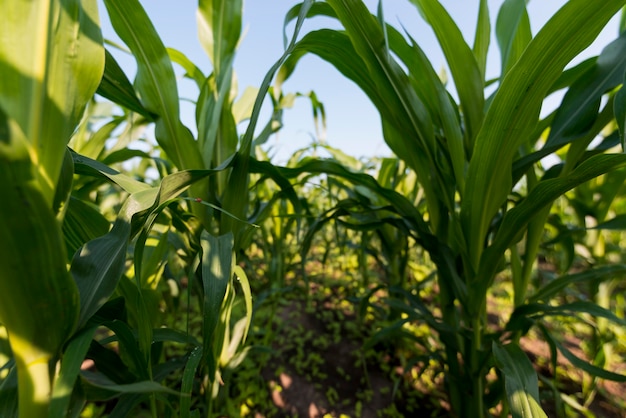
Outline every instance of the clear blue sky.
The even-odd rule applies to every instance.
[[[327,117],[327,143],[357,157],[390,155],[383,140],[378,115],[366,96],[328,64],[312,55],[302,60],[297,71],[283,87],[286,92],[308,92],[313,89],[325,106]],[[241,93],[248,86],[259,86],[266,72],[282,53],[282,28],[285,14],[298,0],[244,0],[244,37],[237,55],[235,65]],[[211,71],[210,63],[198,41],[195,14],[197,2],[190,0],[143,0],[142,3],[166,46],[180,50],[207,74]],[[293,109],[287,111],[284,116],[285,127],[277,138],[272,138],[269,143],[276,153],[275,162],[284,162],[293,151],[310,144],[315,133],[310,106],[306,99],[298,99]],[[436,70],[445,67],[445,60],[430,29],[423,21],[409,0],[384,0],[383,4],[386,20],[400,29],[400,22],[417,41],[429,57]],[[460,28],[469,44],[472,43],[479,0],[441,0]],[[530,2],[528,6],[533,33],[537,32],[548,19],[566,1],[562,0],[537,0]],[[597,55],[601,48],[617,37],[617,20],[615,18],[584,56]],[[499,54],[496,42],[492,39],[487,73],[489,78],[499,75]],[[100,2],[102,26],[105,38],[119,41],[109,23],[104,6]],[[181,115],[184,123],[193,129],[194,119],[192,106],[183,106]],[[180,92],[181,96],[196,100],[197,94],[190,83],[182,82]],[[303,32],[330,24],[328,19],[317,19],[305,24]],[[493,32],[495,17],[503,0],[489,0]],[[120,63],[131,78],[134,73],[134,67],[131,60],[121,58]],[[378,0],[364,0],[371,10],[376,11]],[[182,74],[182,70],[176,68],[177,74]]]

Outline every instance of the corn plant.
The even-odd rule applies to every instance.
[[[405,321],[424,321],[438,334],[444,348],[446,388],[455,416],[483,417],[507,395],[501,412],[526,417],[546,416],[540,405],[536,372],[519,345],[519,338],[535,325],[555,351],[559,351],[577,367],[598,377],[623,381],[626,377],[600,368],[573,356],[544,325],[545,317],[590,314],[624,325],[612,312],[589,301],[577,301],[556,307],[549,302],[565,286],[576,281],[604,280],[624,272],[624,266],[603,266],[578,274],[566,274],[536,290],[529,286],[552,202],[578,185],[626,165],[626,155],[614,150],[623,134],[624,94],[620,87],[624,78],[624,35],[620,36],[597,57],[566,69],[626,3],[620,0],[593,3],[585,0],[570,0],[533,36],[524,0],[504,0],[496,18],[495,31],[501,55],[501,72],[492,95],[486,97],[486,59],[491,37],[491,23],[487,0],[479,1],[476,35],[470,47],[453,20],[437,0],[411,0],[437,37],[447,61],[458,102],[441,81],[419,45],[419,40],[386,24],[381,6],[374,16],[360,0],[328,0],[312,6],[309,17],[322,15],[337,19],[342,30],[322,29],[307,32],[281,70],[277,86],[293,72],[300,57],[312,52],[333,65],[365,92],[380,113],[385,141],[416,175],[424,196],[416,204],[393,191],[384,189],[373,180],[327,161],[310,162],[298,168],[331,173],[370,188],[391,203],[437,267],[438,303],[436,312],[426,307],[415,293],[406,292]],[[494,334],[487,330],[487,300],[499,272],[509,270],[513,289],[512,314],[504,330]],[[568,88],[560,107],[545,118],[539,118],[542,105],[549,93]],[[541,159],[565,148],[562,161],[544,174]],[[300,9],[296,5],[286,21]],[[285,168],[283,175],[296,175]],[[599,136],[601,145],[591,141]]]
[[[295,39],[268,74],[255,100],[246,95],[238,114],[250,122],[240,145],[235,129],[232,86],[232,57],[240,34],[241,2],[199,1],[200,31],[214,65],[213,75],[205,76],[176,50],[166,50],[138,1],[105,1],[106,8],[116,30],[138,62],[138,72],[133,86],[102,43],[96,1],[63,0],[30,2],[7,0],[1,6],[10,18],[2,29],[0,53],[0,129],[3,191],[7,198],[1,235],[3,241],[0,322],[6,331],[11,350],[10,359],[1,369],[10,370],[0,389],[0,416],[57,417],[78,413],[87,400],[119,397],[112,416],[126,416],[143,403],[154,416],[161,416],[177,398],[182,416],[191,415],[193,384],[198,374],[208,378],[206,414],[210,414],[220,368],[235,361],[251,320],[251,297],[245,273],[235,262],[235,251],[246,229],[247,199],[248,165],[259,110],[274,72],[293,48]],[[202,323],[200,341],[179,329],[160,327],[151,300],[153,285],[164,275],[168,238],[178,235],[187,254],[186,275],[200,278]],[[123,149],[136,128],[154,122],[157,142],[163,152],[161,178],[141,182],[108,166],[137,155],[149,160],[148,154]],[[179,62],[202,87],[198,109],[200,139],[196,140],[179,119],[178,94],[171,60]],[[96,92],[126,108],[124,117],[114,118],[91,135],[84,111]],[[86,199],[105,183],[113,184],[112,193],[123,197],[122,205],[112,207],[113,225]],[[187,345],[183,361],[158,362],[164,341]],[[243,317],[233,325],[237,283],[241,283],[245,307]],[[175,370],[183,374],[175,391],[158,383]],[[127,135],[119,136],[116,149],[106,145],[114,131],[127,119]],[[97,372],[79,370],[86,357],[96,362]],[[296,36],[306,11],[306,6],[295,29]],[[104,347],[114,343],[119,353]],[[106,328],[106,338],[95,333]],[[68,143],[84,154],[68,149]]]

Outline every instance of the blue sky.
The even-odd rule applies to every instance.
[[[382,156],[391,154],[383,140],[378,115],[366,96],[328,64],[314,56],[308,56],[301,61],[296,72],[284,86],[284,91],[306,93],[313,90],[324,104],[327,117],[326,141],[329,145],[339,148],[356,157]],[[237,54],[235,65],[241,93],[248,86],[259,86],[269,67],[283,54],[282,32],[285,14],[298,0],[244,0],[244,36]],[[195,13],[197,2],[190,0],[143,0],[142,3],[166,46],[180,50],[207,74],[211,71],[210,63],[198,41]],[[285,112],[283,130],[266,144],[272,148],[275,162],[284,162],[295,150],[310,145],[315,134],[310,104],[306,99],[298,99],[292,109]],[[435,69],[445,68],[445,60],[428,25],[423,22],[415,7],[409,0],[382,0],[386,21],[399,28],[403,26],[416,40],[429,57]],[[441,0],[463,33],[468,43],[472,43],[479,0]],[[537,32],[555,11],[564,4],[564,0],[537,0],[530,2],[528,6],[533,33]],[[601,48],[617,37],[617,17],[583,56],[597,55]],[[499,54],[496,42],[492,39],[487,72],[488,78],[499,75]],[[104,6],[100,3],[104,38],[119,41],[109,23]],[[193,130],[194,118],[192,105],[184,105],[181,109],[181,119]],[[181,82],[180,95],[194,100],[197,94],[191,83]],[[133,61],[115,53],[130,78],[134,73]],[[330,20],[317,18],[304,25],[304,31],[328,25]],[[503,0],[489,0],[493,31],[496,14]],[[378,0],[364,0],[371,10],[376,11]],[[558,103],[556,97],[550,105]],[[176,74],[183,74],[179,67]]]

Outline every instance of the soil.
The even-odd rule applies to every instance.
[[[435,396],[432,389],[422,390],[409,384],[399,364],[394,364],[394,354],[386,356],[364,360],[363,343],[363,334],[348,332],[346,325],[357,322],[353,316],[343,313],[327,321],[320,318],[319,311],[331,309],[321,305],[307,311],[304,300],[292,300],[281,309],[278,315],[283,326],[278,331],[274,350],[275,354],[261,372],[270,389],[272,400],[279,411],[277,417],[320,417],[360,416],[366,418],[384,416],[444,417],[451,416],[439,387]],[[598,386],[598,392],[589,406],[589,410],[598,418],[626,418],[626,412],[616,405],[626,403],[626,383],[602,381]],[[547,344],[538,339],[524,338],[521,345],[535,365],[539,374],[547,378],[551,377],[548,358],[550,353]],[[564,379],[559,382],[561,392],[571,394],[581,393],[581,386],[570,379]],[[544,389],[542,393],[543,407],[549,417],[557,416],[554,401],[549,400],[551,393]],[[579,357],[584,357],[580,348],[580,341],[572,337],[564,343]],[[579,372],[560,356],[558,361],[559,367],[567,368],[567,373]],[[330,329],[333,323],[341,323],[340,339],[332,342],[332,337],[338,331]],[[316,371],[311,373],[310,360],[318,357],[322,360],[316,363]],[[302,346],[290,343],[294,336],[301,336]],[[626,370],[626,363],[612,370],[623,374]],[[575,376],[577,382],[581,376]]]
[[[425,402],[423,394],[415,391],[409,391],[402,383],[402,372],[395,366],[396,379],[392,378],[385,369],[394,369],[392,364],[377,364],[370,360],[363,361],[363,339],[341,329],[341,340],[327,343],[318,342],[331,340],[333,332],[327,324],[312,312],[307,311],[303,301],[291,301],[279,314],[280,319],[292,330],[296,329],[309,336],[301,350],[310,356],[317,354],[323,359],[318,372],[313,375],[308,370],[303,374],[293,360],[299,357],[298,348],[279,343],[274,346],[276,354],[262,371],[263,376],[271,389],[272,399],[281,412],[277,417],[319,417],[360,416],[364,418],[372,418],[380,416],[380,412],[386,410],[394,416],[414,416],[425,417],[448,416],[436,414],[441,408],[428,407],[429,402]],[[277,340],[281,341],[281,336],[289,337],[289,330],[281,329]],[[356,321],[354,317],[342,315],[346,321]]]

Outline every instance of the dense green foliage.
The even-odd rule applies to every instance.
[[[570,65],[625,4],[626,0],[570,0],[533,36],[524,0],[504,0],[494,20],[502,70],[497,80],[484,79],[493,21],[486,0],[479,0],[474,44],[470,46],[438,0],[411,0],[433,30],[446,57],[453,85],[441,81],[416,39],[386,23],[381,8],[374,14],[359,0],[304,1],[289,11],[284,28],[296,21],[291,39],[258,88],[238,94],[233,62],[241,36],[242,0],[199,0],[197,32],[213,67],[206,73],[177,50],[165,47],[138,0],[105,0],[101,11],[94,0],[0,0],[6,21],[0,28],[0,246],[0,417],[152,416],[211,417],[279,413],[274,397],[286,369],[317,384],[331,410],[358,417],[377,395],[388,400],[376,413],[386,416],[420,413],[466,417],[498,416],[535,417],[591,412],[590,405],[602,392],[602,380],[626,382],[626,375],[610,370],[626,358],[624,278],[626,266],[620,246],[624,231],[626,93],[621,87],[626,74],[626,36],[622,33],[595,58]],[[385,141],[398,157],[359,161],[336,149],[319,144],[297,152],[284,168],[272,163],[261,147],[281,126],[281,116],[294,99],[281,88],[307,54],[318,55],[363,90],[379,112]],[[104,12],[138,64],[132,83],[102,40],[98,14]],[[195,133],[182,123],[174,63],[197,85]],[[334,19],[341,29],[320,29],[300,34],[303,22],[318,16]],[[563,102],[548,117],[539,117],[545,98],[563,89]],[[344,349],[355,355],[354,365],[338,365],[330,357]],[[273,109],[265,125],[258,128],[261,106],[268,97]],[[550,355],[540,358],[528,345],[545,340]],[[370,377],[377,373],[393,383],[375,388]],[[563,387],[564,380],[581,385],[575,397]],[[323,115],[323,106],[312,92],[314,115]],[[571,348],[574,337],[585,341],[578,351]],[[568,369],[559,362],[557,352],[572,364]],[[288,364],[276,365],[280,356],[290,357]],[[143,152],[128,146],[141,141]],[[153,126],[154,141],[145,134]],[[330,157],[316,158],[318,149]],[[544,167],[547,155],[555,164]]]

